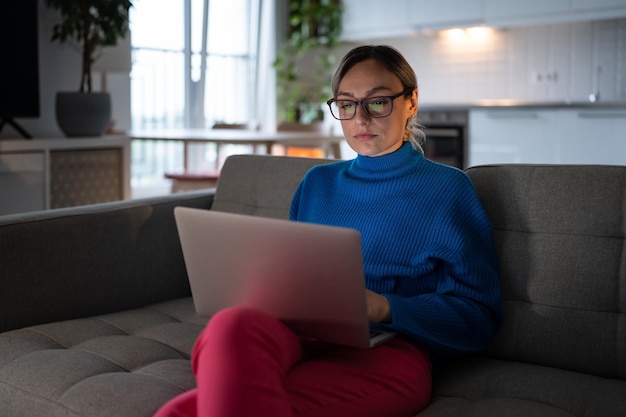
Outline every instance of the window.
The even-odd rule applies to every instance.
[[[131,10],[131,25],[133,60],[131,76],[131,116],[133,129],[211,128],[215,123],[248,124],[257,119],[255,107],[257,88],[260,0],[136,0]],[[163,177],[164,172],[182,170],[182,145],[177,142],[136,142],[132,143],[132,189],[155,185],[162,188],[169,184]],[[191,160],[192,168],[202,169],[203,164],[214,164],[215,152],[209,145],[196,151]],[[208,14],[203,13],[205,5],[209,7]]]
[[[198,127],[209,127],[216,123],[246,123],[253,118],[253,98],[250,94],[256,90],[256,51],[258,26],[259,0],[137,0],[131,10],[131,27],[133,51],[132,90],[132,129]],[[206,56],[204,77],[202,77],[203,60],[202,52],[203,35],[206,35]],[[209,4],[206,34],[203,27],[204,4]],[[189,14],[185,13],[187,7],[191,7]]]

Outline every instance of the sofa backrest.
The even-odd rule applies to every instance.
[[[308,169],[322,163],[335,162],[337,160],[259,155],[232,155],[226,161],[221,172],[212,209],[222,211],[244,214],[287,219],[293,195],[299,183]]]
[[[626,378],[626,167],[546,165],[504,165],[473,167],[467,171],[493,224],[500,265],[503,290],[504,319],[502,327],[486,354],[500,358],[553,366],[612,377]],[[287,219],[292,196],[301,178],[310,167],[333,160],[251,155],[230,156],[222,170],[213,206],[216,210]]]
[[[522,165],[476,166],[467,171],[493,224],[499,260],[503,290],[504,322],[487,353],[493,356],[518,361],[549,365],[609,377],[626,378],[626,167],[608,166]]]

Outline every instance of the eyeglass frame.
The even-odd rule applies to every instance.
[[[374,96],[363,99],[359,101],[350,99],[341,99],[333,98],[327,101],[326,103],[329,107],[331,115],[337,120],[343,121],[355,119],[357,112],[357,107],[360,106],[370,118],[382,118],[390,116],[393,111],[393,104],[396,99],[413,91],[415,88],[408,88],[403,91],[399,93],[394,95],[378,96]],[[367,101],[378,98],[382,98],[389,99],[391,103],[391,108],[388,114],[381,116],[376,116],[372,115],[364,104]],[[332,104],[338,101],[347,101],[351,102],[355,104],[355,110],[353,115],[349,118],[339,118],[335,116],[332,110]]]

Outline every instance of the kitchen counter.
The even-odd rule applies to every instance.
[[[601,101],[593,103],[588,101],[567,101],[539,102],[503,99],[495,99],[493,100],[479,100],[463,103],[420,103],[419,110],[424,112],[431,111],[465,111],[474,108],[504,109],[513,108],[569,108],[574,109],[578,108],[592,110],[590,109],[617,110],[626,110],[626,101]]]
[[[468,109],[469,142],[468,159],[469,166],[476,165],[507,163],[570,164],[597,164],[626,165],[626,105],[614,103],[575,103],[568,105],[542,103],[538,105],[528,104],[524,106],[497,106],[473,107]],[[443,111],[433,113],[452,113]]]
[[[514,100],[480,100],[454,104],[432,103],[420,104],[418,117],[430,139],[435,136],[449,144],[461,137],[462,143],[463,166],[505,163],[540,163],[603,164],[626,165],[626,101],[574,102],[557,101],[551,102],[537,102]]]

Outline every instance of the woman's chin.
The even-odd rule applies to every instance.
[[[400,146],[395,145],[388,148],[382,148],[376,144],[371,141],[365,142],[348,142],[349,146],[358,154],[362,156],[373,157],[382,156],[393,152],[397,150]]]
[[[358,154],[364,156],[374,156],[381,151],[375,145],[372,141],[358,141],[354,140],[352,141],[348,141],[349,146]]]

